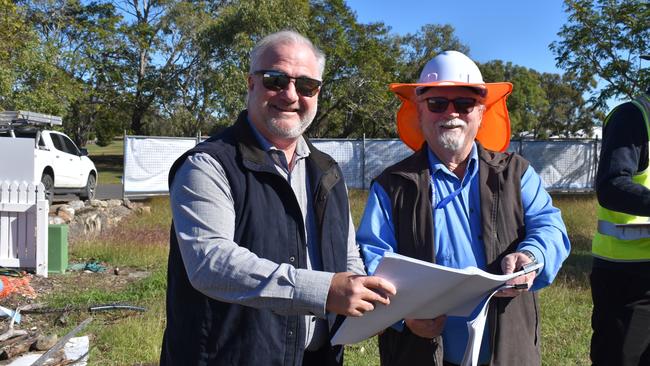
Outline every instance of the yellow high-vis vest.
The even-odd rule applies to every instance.
[[[633,224],[649,223],[650,217],[632,215],[607,209],[598,205],[597,215],[598,219],[598,229],[592,241],[592,253],[596,257],[611,261],[627,262],[650,261],[650,227],[644,226],[637,226]],[[631,102],[639,108],[643,115],[650,142],[650,97],[645,94],[635,99]],[[650,163],[649,167],[633,176],[632,181],[650,189]],[[605,119],[604,128],[613,112]],[[620,224],[628,224],[623,226]]]

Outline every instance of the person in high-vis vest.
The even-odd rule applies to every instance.
[[[625,366],[650,365],[650,171],[649,166],[650,148],[650,89],[633,100],[619,105],[608,115],[603,124],[603,141],[596,181],[596,190],[598,201],[598,228],[592,242],[593,264],[591,283],[593,303],[591,353],[593,366],[610,365]],[[645,55],[643,59],[650,59],[650,55]]]

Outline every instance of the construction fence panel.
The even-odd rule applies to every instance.
[[[597,167],[599,150],[596,140],[556,140],[551,141],[522,141],[519,153],[529,161],[531,165],[540,176],[547,190],[553,192],[578,192],[594,190],[594,183]]]
[[[542,141],[524,140],[512,140],[508,150],[522,155],[542,178],[545,188],[552,192],[586,192],[593,191],[600,146],[599,140],[546,140]],[[159,194],[168,194],[167,177],[170,166],[181,154],[194,146],[201,138],[176,138],[125,136],[124,167],[124,188],[125,196],[143,196]],[[367,189],[374,178],[389,166],[409,156],[413,152],[398,139],[310,139],[316,148],[330,155],[339,163],[348,187],[356,189]]]
[[[363,186],[363,175],[359,173],[362,172],[363,155],[363,140],[327,139],[311,140],[316,148],[328,154],[337,161],[343,173],[345,180],[349,187]]]
[[[129,136],[124,136],[123,194],[125,198],[168,194],[168,173],[175,160],[188,150],[195,146],[197,142],[197,138],[167,137]]]

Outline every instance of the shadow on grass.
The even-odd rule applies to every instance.
[[[569,283],[586,288],[590,286],[589,281],[589,276],[592,266],[592,256],[590,251],[578,250],[574,250],[568,257],[563,264],[557,278],[564,282]]]
[[[100,175],[100,184],[117,184],[121,183],[122,176],[123,172],[123,155],[98,155],[96,156],[90,156],[95,165]]]

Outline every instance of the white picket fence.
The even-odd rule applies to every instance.
[[[49,207],[44,195],[44,186],[39,182],[38,184],[5,180],[0,182],[0,266],[11,268],[20,268],[30,270],[34,270],[37,275],[47,277],[48,269],[48,215]]]

